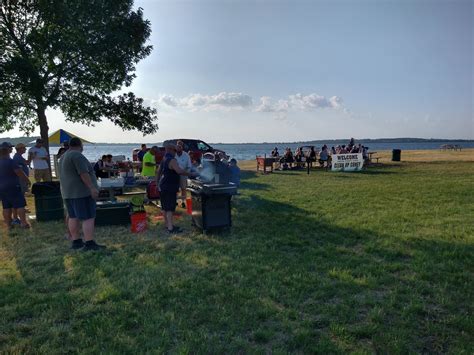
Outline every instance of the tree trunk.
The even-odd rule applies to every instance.
[[[49,129],[45,112],[45,108],[41,107],[37,110],[38,119],[40,130],[40,135],[43,141],[43,144],[49,155],[49,135],[48,137]],[[51,162],[49,158],[47,162],[48,166],[50,173],[51,178],[52,176]]]

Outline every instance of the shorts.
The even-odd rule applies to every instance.
[[[34,177],[36,182],[49,181],[51,181],[51,177],[49,169],[34,169]]]
[[[69,199],[65,199],[64,201],[67,211],[69,218],[76,219],[76,218],[82,221],[92,219],[96,217],[96,201],[90,196],[86,196],[88,197]]]
[[[15,188],[5,192],[0,192],[0,196],[2,201],[2,205],[3,209],[9,209],[13,208],[15,209],[24,208],[26,205],[26,201],[19,185],[15,187]]]
[[[177,198],[176,195],[176,191],[161,191],[160,196],[161,207],[163,211],[168,212],[174,212],[176,209]]]

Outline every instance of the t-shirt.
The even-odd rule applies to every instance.
[[[139,161],[143,161],[143,158],[147,151],[140,150],[137,154],[137,157]]]
[[[175,158],[177,162],[179,167],[184,170],[189,172],[190,170],[191,172],[192,165],[191,160],[189,154],[183,151],[180,157],[177,153],[176,153],[174,157]]]
[[[21,154],[17,153],[16,153],[13,158],[13,160],[17,166],[18,165],[21,168],[27,177],[29,176],[29,169],[26,161]]]
[[[320,160],[327,160],[328,158],[328,154],[327,150],[322,150],[320,153]]]
[[[0,160],[0,192],[4,193],[10,191],[16,187],[19,186],[20,182],[19,178],[14,171],[20,167],[10,158],[5,158]]]
[[[29,155],[33,155],[32,163],[33,161],[33,168],[38,170],[47,169],[49,168],[46,160],[40,159],[41,158],[47,158],[48,154],[45,148],[43,147],[39,148],[35,146],[29,149]]]
[[[64,199],[83,198],[91,195],[88,187],[83,182],[80,177],[80,174],[87,173],[90,177],[92,184],[98,189],[96,177],[92,166],[88,160],[78,151],[72,150],[68,150],[62,157],[59,163],[60,180],[62,196]]]
[[[147,176],[151,177],[155,176],[156,168],[156,163],[155,156],[149,152],[147,152],[143,157],[143,165],[141,175],[143,176]],[[146,163],[151,163],[154,165],[152,166],[146,166]]]

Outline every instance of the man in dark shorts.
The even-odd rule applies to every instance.
[[[2,202],[4,222],[9,230],[11,228],[12,220],[12,210],[16,208],[20,223],[21,228],[28,228],[30,227],[26,220],[25,210],[26,202],[21,189],[21,182],[29,186],[29,182],[28,178],[23,171],[10,157],[12,145],[7,142],[3,142],[0,146],[0,197]]]
[[[26,176],[29,177],[29,168],[28,166],[30,162],[24,159],[22,155],[26,153],[26,145],[20,143],[15,146],[16,152],[12,158],[15,164],[22,169]],[[13,209],[13,213],[12,224],[15,225],[21,225],[21,221],[18,215],[18,211],[15,209]],[[23,195],[27,192],[30,184],[23,180],[20,180],[20,184]],[[25,209],[26,212],[26,206]]]
[[[96,202],[99,192],[96,177],[92,166],[82,153],[83,149],[82,143],[79,138],[73,137],[69,143],[70,148],[62,157],[59,163],[60,178],[62,195],[68,214],[68,226],[72,241],[72,249],[81,249],[85,251],[92,250],[100,250],[106,247],[98,244],[94,241],[94,235],[96,211]],[[80,222],[82,222],[82,227],[84,242],[80,237]]]
[[[197,175],[194,173],[188,172],[180,168],[176,159],[174,158],[176,154],[176,146],[170,143],[165,146],[166,152],[157,172],[157,180],[160,190],[160,197],[161,207],[164,213],[165,225],[168,233],[173,234],[183,232],[179,227],[173,225],[173,214],[176,209],[177,199],[177,193],[180,187],[180,175],[184,176]]]

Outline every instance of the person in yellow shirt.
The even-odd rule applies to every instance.
[[[158,147],[157,146],[153,146],[149,151],[144,154],[143,159],[142,170],[141,175],[144,176],[149,177],[153,177],[155,176],[156,168],[156,162],[155,155],[158,151]]]

